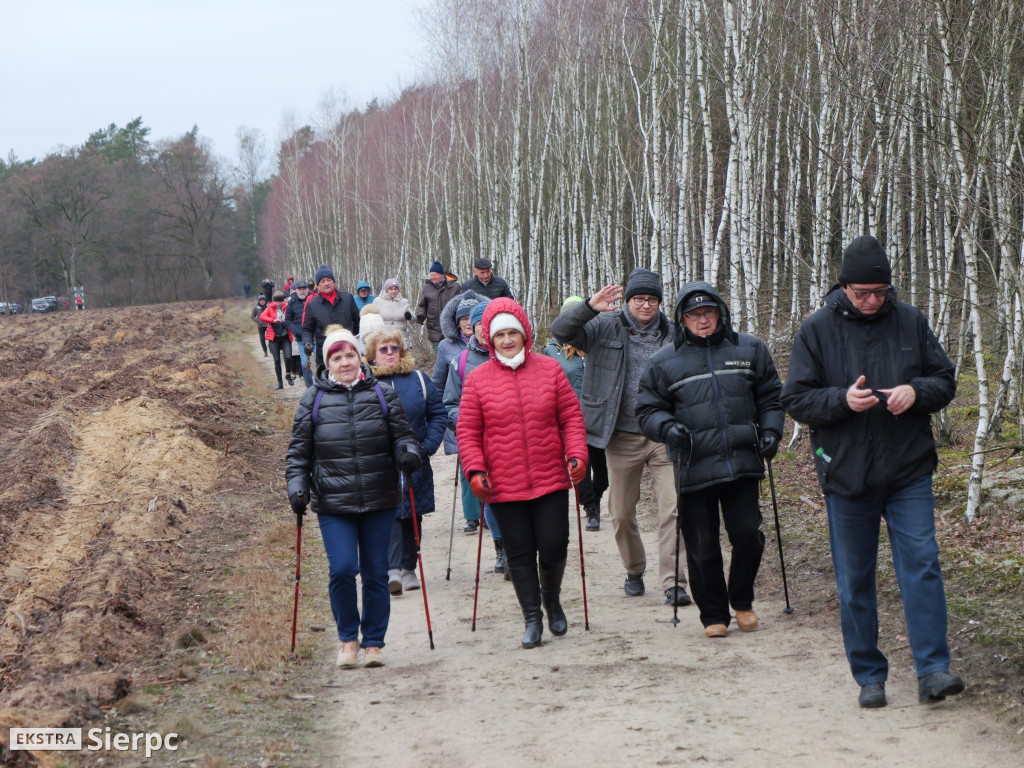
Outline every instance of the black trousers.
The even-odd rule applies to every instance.
[[[278,383],[282,384],[281,354],[284,358],[285,371],[289,373],[291,364],[291,343],[286,337],[282,340],[274,339],[268,343],[269,351],[274,363],[274,367]]]
[[[700,611],[701,622],[705,626],[730,623],[730,605],[736,610],[751,610],[754,597],[754,583],[760,566],[766,538],[760,530],[762,518],[758,504],[760,482],[755,478],[745,478],[678,495],[678,520],[685,544],[691,594]],[[719,506],[732,551],[728,580],[726,583],[720,542]]]
[[[527,501],[492,502],[490,506],[501,532],[503,546],[509,565],[515,567],[536,566],[538,554],[542,562],[554,564],[566,560],[569,540],[568,490],[561,490]]]
[[[260,344],[265,354],[268,350],[265,335],[266,328],[257,326],[258,337],[260,341]]]
[[[609,486],[609,482],[606,459],[604,450],[588,445],[588,464],[586,476],[577,486],[581,505],[599,504],[602,496]]]

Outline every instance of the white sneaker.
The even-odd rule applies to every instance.
[[[401,582],[403,589],[407,591],[420,590],[420,585],[414,571],[402,569],[401,574]]]
[[[402,573],[401,569],[390,569],[388,572],[388,583],[390,592],[392,596],[400,596],[403,592],[403,586]]]
[[[352,668],[358,666],[358,657],[359,645],[357,641],[342,643],[337,658],[337,666],[345,668]]]

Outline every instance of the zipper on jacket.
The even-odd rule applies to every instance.
[[[529,442],[525,426],[525,419],[519,419],[523,435],[524,445],[528,448],[525,452],[526,468],[527,472],[526,476],[532,480],[532,471],[530,465],[530,459]],[[524,413],[520,387],[517,376],[518,370],[511,370],[515,384],[519,409],[519,413]]]
[[[723,443],[725,461],[731,480],[735,479],[735,474],[731,464],[731,451],[726,432],[726,425],[721,403],[721,395],[715,374],[714,365],[710,345],[705,345],[706,355],[710,373],[712,385],[715,396],[716,409],[719,420],[720,432]]]
[[[353,426],[351,432],[352,456],[356,459],[353,463],[357,486],[359,490],[359,512],[366,508],[363,485],[359,469],[358,452],[358,447],[356,435],[355,424],[354,394],[353,390],[347,388],[348,404],[350,415],[350,422]]]

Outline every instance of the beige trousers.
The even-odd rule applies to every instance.
[[[663,444],[652,441],[640,434],[615,431],[608,444],[606,452],[609,479],[608,504],[613,526],[614,536],[624,568],[628,574],[644,574],[647,560],[637,521],[637,506],[640,498],[642,469],[647,466],[652,476],[657,503],[658,521],[658,574],[662,591],[675,585],[677,498],[673,465]],[[679,584],[686,585],[686,556],[684,544],[680,539],[679,562]]]

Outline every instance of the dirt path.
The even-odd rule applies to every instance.
[[[521,766],[553,762],[567,766],[720,764],[746,766],[1020,766],[1024,760],[1020,749],[993,720],[979,711],[969,692],[931,708],[919,705],[907,650],[895,648],[885,710],[860,711],[834,616],[805,616],[796,593],[797,612],[787,617],[779,600],[756,603],[762,627],[749,635],[734,629],[726,640],[705,640],[694,606],[680,609],[680,625],[672,628],[672,612],[657,589],[640,598],[626,598],[621,588],[623,576],[607,518],[598,533],[584,533],[590,631],[584,629],[576,523],[574,519],[563,601],[571,624],[567,636],[555,639],[545,630],[544,646],[533,650],[521,649],[522,617],[510,584],[491,571],[494,550],[485,534],[476,632],[470,631],[477,538],[461,533],[461,505],[456,515],[451,580],[446,579],[455,457],[433,457],[438,511],[426,517],[423,556],[436,651],[429,648],[421,591],[393,598],[385,669],[340,671],[332,665],[337,646],[331,630],[318,637],[325,685],[319,693],[330,705],[317,729],[328,765]],[[654,517],[646,498],[642,526],[649,554],[654,552]],[[779,566],[771,548],[763,561],[766,572]],[[310,542],[309,558],[323,559],[320,542]],[[302,394],[298,385],[277,394],[290,400]],[[330,627],[330,615],[315,618]],[[327,591],[322,581],[308,588]],[[274,380],[267,358],[268,381]]]

